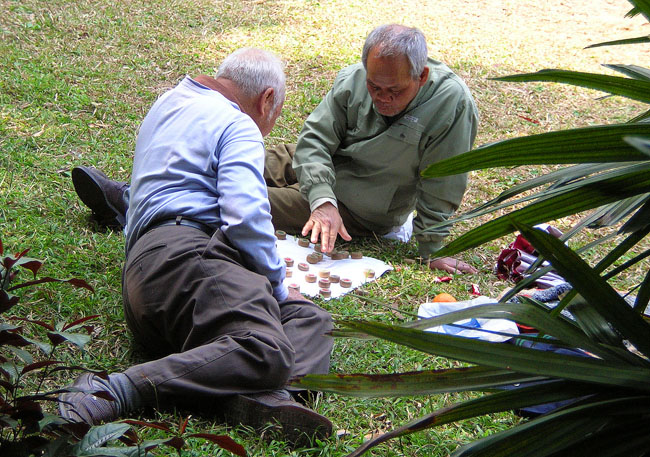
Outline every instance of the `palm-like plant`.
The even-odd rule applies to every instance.
[[[650,110],[627,123],[560,131],[514,139],[475,149],[456,158],[434,164],[422,174],[429,178],[490,167],[538,164],[575,164],[521,184],[449,224],[521,203],[523,207],[484,224],[451,242],[439,252],[440,256],[452,255],[518,230],[574,288],[554,310],[530,299],[517,303],[506,303],[517,291],[545,272],[543,268],[511,290],[499,303],[479,306],[438,317],[394,326],[374,322],[344,321],[337,336],[366,336],[387,340],[430,354],[439,355],[467,362],[470,367],[385,375],[310,375],[294,382],[303,387],[359,396],[394,396],[466,391],[490,393],[479,398],[444,408],[365,443],[349,456],[358,456],[383,441],[427,428],[484,414],[570,400],[569,404],[515,427],[474,442],[457,450],[455,455],[488,456],[548,456],[565,455],[638,456],[650,454],[650,332],[650,326],[643,314],[650,297],[650,273],[641,281],[633,307],[628,304],[606,281],[649,255],[647,250],[602,276],[603,271],[650,233],[650,124],[643,122],[650,117]],[[426,332],[422,329],[478,317],[508,319],[538,329],[540,333],[554,338],[555,346],[580,349],[584,357],[548,352],[507,344],[496,344],[449,335]],[[561,241],[531,226],[591,209],[597,210],[567,234],[567,238],[585,226],[614,224],[629,216],[619,231],[628,236],[592,268]],[[555,70],[498,78],[504,81],[552,81],[579,85],[650,103],[650,70],[635,66],[609,65],[628,77],[621,77]],[[629,15],[642,14],[650,20],[650,1],[629,0],[633,7]],[[605,45],[650,42],[650,36],[598,44]],[[546,338],[522,335],[520,339],[549,342]],[[566,307],[574,318],[568,319],[558,311]],[[523,386],[516,389],[503,389],[516,383]]]

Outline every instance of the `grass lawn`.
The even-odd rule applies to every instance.
[[[558,129],[624,121],[641,112],[642,106],[589,90],[542,83],[509,84],[492,81],[491,77],[551,67],[605,73],[600,63],[650,65],[650,54],[644,45],[582,49],[591,43],[643,35],[642,18],[624,19],[631,5],[625,0],[534,1],[530,0],[383,0],[240,0],[122,0],[0,0],[0,237],[9,252],[31,248],[31,255],[47,261],[42,275],[83,278],[95,286],[95,294],[54,286],[41,288],[23,297],[21,312],[48,322],[99,313],[93,343],[80,362],[92,369],[122,370],[137,360],[122,317],[120,282],[124,238],[120,232],[97,230],[72,188],[69,169],[78,164],[97,166],[113,177],[128,180],[138,125],[157,96],[187,75],[214,74],[221,58],[242,45],[269,48],[287,61],[288,95],[283,114],[268,139],[268,144],[295,142],[303,121],[326,93],[338,69],[359,60],[364,37],[376,24],[398,22],[419,27],[427,35],[431,57],[444,61],[469,84],[482,115],[477,144]],[[433,283],[434,272],[403,261],[416,256],[415,245],[395,245],[387,241],[355,240],[351,245],[392,264],[396,269],[363,289],[370,296],[393,304],[393,308],[383,308],[353,297],[321,303],[337,318],[366,318],[398,323],[439,292],[448,292],[460,299],[470,298],[469,285],[477,283],[482,293],[494,297],[509,285],[495,278],[491,269],[501,248],[511,240],[500,240],[464,254],[464,258],[481,270],[477,275],[457,276],[449,283]],[[245,429],[230,430],[205,418],[192,418],[191,429],[228,434],[244,445],[251,456],[344,456],[367,438],[460,398],[454,395],[392,399],[364,399],[325,394],[315,399],[314,408],[332,419],[341,436],[292,453],[282,442],[268,441]],[[450,366],[455,363],[384,343],[352,340],[336,340],[331,371],[380,373]],[[369,456],[445,456],[460,444],[506,428],[520,420],[511,414],[501,414],[425,431],[381,446]],[[474,172],[462,209],[471,208],[520,181],[540,173],[539,167]],[[207,456],[230,455],[213,446],[195,440],[184,455]],[[622,289],[634,285],[648,269],[647,262],[615,283]],[[555,224],[564,230],[576,220],[569,217]],[[158,419],[179,422],[179,416],[161,415]],[[575,245],[588,241],[593,234],[576,238]],[[71,381],[72,374],[55,380],[62,384]],[[456,234],[466,230],[471,224],[453,229]],[[586,258],[599,258],[596,251]]]

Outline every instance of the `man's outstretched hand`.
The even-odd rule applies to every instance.
[[[346,241],[350,241],[351,237],[348,233],[344,225],[337,208],[332,204],[328,202],[316,208],[311,214],[309,219],[302,229],[302,235],[305,236],[311,231],[311,237],[310,242],[317,243],[320,236],[321,250],[326,253],[331,251],[334,247],[338,234]]]
[[[432,269],[436,269],[443,270],[449,273],[477,273],[477,269],[463,261],[450,257],[441,257],[443,258],[438,258],[429,262],[429,267]]]

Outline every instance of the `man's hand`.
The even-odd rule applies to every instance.
[[[323,204],[315,209],[311,214],[309,219],[302,229],[302,235],[305,236],[311,231],[311,243],[317,243],[320,235],[321,241],[321,250],[326,253],[331,251],[334,248],[337,235],[340,235],[345,241],[350,241],[351,237],[348,233],[344,225],[337,208],[332,204],[328,202]]]
[[[429,262],[429,267],[432,269],[436,269],[443,270],[452,274],[457,273],[477,273],[477,270],[472,266],[464,262],[454,258],[450,257],[442,257]]]

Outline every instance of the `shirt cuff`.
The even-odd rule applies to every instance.
[[[331,186],[327,183],[320,183],[316,184],[312,184],[308,191],[307,196],[310,203],[310,209],[314,205],[311,203],[324,198],[332,199],[336,200],[336,197]]]
[[[286,301],[288,297],[288,289],[284,282],[273,288],[273,295],[274,297],[277,301],[279,303]]]
[[[312,212],[317,208],[326,203],[331,203],[332,205],[338,209],[337,201],[334,199],[326,197],[320,197],[322,198],[318,198],[315,200],[310,205],[310,211]]]

